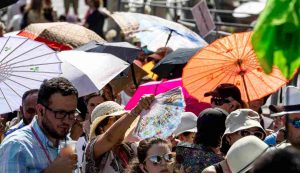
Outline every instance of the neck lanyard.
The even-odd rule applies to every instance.
[[[48,152],[43,145],[41,141],[33,127],[31,125],[31,129],[35,137],[42,148],[50,164],[52,162],[48,153]]]

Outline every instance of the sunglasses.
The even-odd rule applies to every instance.
[[[153,155],[146,158],[145,161],[148,159],[152,164],[156,165],[161,164],[161,163],[163,159],[168,163],[174,162],[175,158],[174,159],[174,154],[170,153],[168,153],[161,156],[159,155]]]
[[[296,120],[289,119],[287,115],[287,122],[292,124],[295,128],[300,128],[300,119]]]
[[[252,135],[257,137],[262,140],[263,140],[265,135],[264,134],[263,132],[259,131],[251,132],[253,131],[244,130],[240,130],[242,131],[238,131],[239,135],[243,137]]]

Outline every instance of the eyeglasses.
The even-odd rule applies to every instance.
[[[263,140],[265,135],[264,134],[263,132],[259,131],[251,132],[253,131],[244,130],[240,130],[242,131],[238,131],[239,135],[243,137],[251,135],[253,135],[257,137],[262,140]]]
[[[161,163],[163,159],[167,162],[170,163],[170,162],[174,162],[175,158],[174,160],[174,154],[170,153],[168,153],[161,156],[159,155],[153,155],[146,158],[145,161],[148,159],[149,161],[155,165],[161,164]]]
[[[296,120],[289,119],[287,115],[287,122],[292,124],[295,128],[300,128],[300,119]]]
[[[71,120],[75,120],[76,118],[79,114],[80,113],[76,110],[68,112],[64,111],[56,111],[44,105],[43,105],[46,109],[54,113],[55,118],[58,119],[64,119],[67,115],[70,121]]]

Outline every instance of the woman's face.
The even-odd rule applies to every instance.
[[[164,158],[161,158],[161,161],[158,163],[153,163],[149,157],[152,156],[162,156],[166,154],[171,154],[171,151],[168,145],[160,143],[161,144],[155,144],[149,149],[147,153],[147,157],[142,166],[141,164],[142,170],[145,173],[171,173],[172,171],[172,163],[175,161],[171,162],[167,162]]]
[[[104,102],[104,101],[103,97],[99,96],[95,96],[89,99],[87,105],[88,115],[87,119],[88,118],[90,119],[92,111],[93,111],[96,106],[103,102]]]

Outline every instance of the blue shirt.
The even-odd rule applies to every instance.
[[[270,146],[272,146],[276,145],[277,132],[273,133],[267,136],[266,137],[264,140],[264,142]]]
[[[37,139],[34,135],[32,131],[31,127],[33,127],[45,149],[46,149],[52,162],[58,155],[58,148],[53,146],[53,145],[45,135],[42,131],[37,122],[36,118],[34,118],[31,124],[23,128],[18,130],[14,133],[12,133],[5,138],[3,142],[0,146],[0,157],[1,155],[0,164],[0,173],[40,173],[47,168],[50,163],[49,162],[45,153]]]
[[[19,129],[24,128],[22,127],[26,126],[24,122],[23,121],[22,119],[20,122],[8,129],[4,136],[6,136],[10,134]]]

